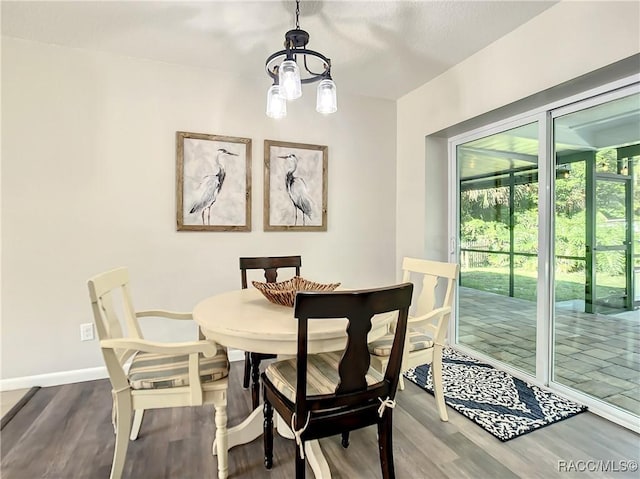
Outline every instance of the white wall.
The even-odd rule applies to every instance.
[[[259,65],[256,79],[238,78],[212,71],[113,56],[105,54],[4,38],[2,42],[2,339],[2,380],[103,366],[97,342],[79,342],[79,324],[92,321],[86,281],[93,274],[121,265],[129,266],[137,309],[159,307],[188,311],[205,296],[239,287],[238,256],[302,254],[304,276],[319,281],[340,281],[348,287],[363,287],[386,284],[395,280],[395,102],[340,95],[338,115],[324,117],[314,112],[315,90],[308,86],[301,104],[292,104],[284,121],[269,120],[264,113],[268,82]],[[175,134],[176,130],[253,138],[252,186],[252,232],[177,232],[175,225]],[[262,232],[263,139],[329,145],[327,233]]]
[[[443,260],[447,258],[447,199],[447,152],[442,139],[426,137],[440,131],[568,81],[638,53],[640,49],[640,34],[638,30],[640,2],[583,2],[565,1],[554,6],[435,79],[400,99],[398,103],[397,137],[398,181],[397,215],[397,263],[404,255],[414,255]]]

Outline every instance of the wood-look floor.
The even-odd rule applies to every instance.
[[[397,395],[398,404],[394,412],[394,448],[396,475],[399,479],[452,478],[540,478],[639,477],[638,473],[615,472],[624,461],[640,459],[640,437],[634,433],[587,412],[507,442],[502,443],[465,417],[449,408],[449,422],[443,423],[438,418],[433,397],[408,381],[405,390]],[[114,444],[111,422],[111,395],[108,380],[101,380],[61,386],[42,388],[6,426],[1,435],[1,478],[6,479],[108,479]],[[207,406],[147,411],[138,440],[130,443],[125,466],[124,479],[199,479],[216,477],[216,459],[210,454],[214,428],[212,409]],[[380,477],[375,427],[352,433],[350,448],[342,449],[339,436],[321,440],[334,479],[368,479]],[[274,443],[274,468],[267,472],[263,467],[263,452],[261,438],[229,451],[229,478],[292,478],[294,474],[294,442],[276,436]],[[241,388],[241,363],[232,363],[228,412],[230,425],[237,424],[250,413],[250,393]],[[561,469],[559,460],[568,466],[602,470],[608,466],[611,472],[566,472]]]

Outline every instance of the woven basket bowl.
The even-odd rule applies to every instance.
[[[273,283],[267,283],[252,281],[253,286],[257,289],[272,303],[290,307],[294,304],[296,293],[299,291],[334,291],[341,283],[334,283],[326,284],[313,282],[298,276],[296,276],[291,279],[286,281]]]

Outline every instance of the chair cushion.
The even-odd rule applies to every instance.
[[[313,355],[308,355],[307,366],[307,396],[330,394],[334,393],[339,380],[338,365],[343,352],[333,352]],[[281,393],[290,401],[295,402],[296,382],[296,357],[285,360],[274,362],[267,367],[265,372],[266,376]],[[367,385],[371,385],[383,380],[382,376],[370,367],[366,376]]]
[[[128,376],[130,384],[133,389],[156,389],[189,386],[188,367],[189,355],[168,355],[140,352],[133,359]],[[229,375],[229,363],[226,350],[219,344],[215,355],[208,358],[200,356],[200,370],[201,383],[214,382]]]
[[[433,343],[432,339],[421,331],[410,328],[407,335],[406,340],[409,341],[409,352],[426,349],[433,347]],[[394,334],[388,334],[368,344],[369,353],[381,357],[390,356],[394,338]]]

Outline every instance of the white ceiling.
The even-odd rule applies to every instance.
[[[267,55],[283,48],[284,33],[295,26],[295,2],[287,0],[183,2],[169,1],[78,1],[66,2],[2,1],[2,35],[153,60],[209,68],[264,80],[266,90],[270,82],[263,69]],[[396,99],[430,80],[552,6],[557,1],[313,1],[301,0],[300,27],[310,33],[309,47],[331,58],[333,77],[339,90],[381,98]]]

